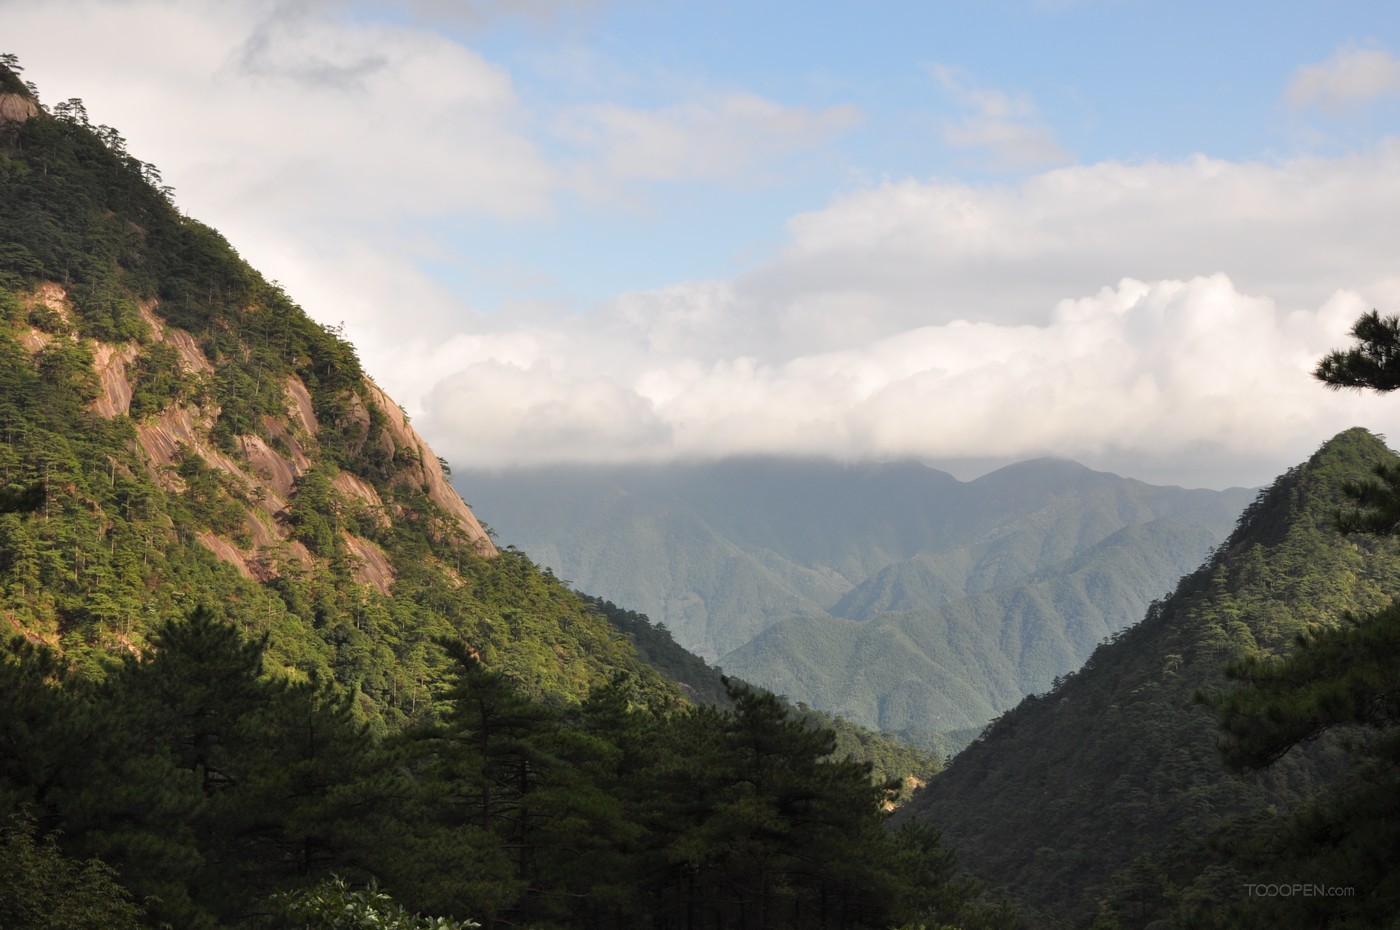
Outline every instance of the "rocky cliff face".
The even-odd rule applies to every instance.
[[[495,547],[469,507],[447,480],[440,461],[412,426],[402,408],[368,378],[364,381],[365,399],[385,416],[389,425],[381,440],[391,455],[407,450],[406,459],[413,464],[400,475],[399,479],[424,492],[431,502],[445,511],[469,539],[481,555],[497,555]]]
[[[281,575],[289,563],[309,567],[314,560],[306,545],[294,539],[288,507],[298,480],[314,466],[305,449],[319,438],[320,427],[307,386],[295,375],[285,378],[285,416],[263,415],[260,432],[236,436],[231,453],[217,447],[210,435],[219,413],[218,406],[197,402],[172,405],[136,423],[136,445],[151,476],[170,492],[185,490],[176,467],[184,456],[191,453],[238,488],[245,515],[239,539],[207,531],[198,535],[199,542],[246,577],[264,582]],[[140,307],[144,339],[115,343],[51,333],[29,324],[18,336],[34,357],[58,339],[81,342],[91,354],[98,389],[88,408],[107,419],[130,414],[133,392],[133,370],[144,344],[173,346],[184,374],[198,384],[212,379],[216,370],[190,333],[160,321],[154,300]],[[386,458],[406,462],[392,482],[422,493],[481,556],[494,556],[498,552],[474,515],[446,479],[440,462],[396,403],[367,377],[351,400],[352,417],[367,427],[372,405],[386,425],[375,439]],[[352,556],[353,578],[389,594],[395,575],[389,559],[376,543],[343,529],[339,533]],[[387,527],[394,517],[373,486],[351,472],[341,470],[331,481],[337,509],[366,513],[376,523]],[[76,316],[65,288],[49,282],[36,288],[29,299],[30,310],[41,306],[66,323]]]
[[[0,124],[11,122],[21,123],[37,115],[40,109],[32,98],[18,93],[0,93]]]

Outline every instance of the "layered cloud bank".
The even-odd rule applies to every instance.
[[[1126,279],[1089,297],[1061,301],[1042,325],[959,320],[913,328],[847,347],[763,362],[755,355],[712,357],[682,351],[648,352],[645,345],[668,341],[640,328],[633,346],[560,329],[454,340],[440,377],[425,394],[424,423],[448,441],[454,460],[486,466],[552,461],[660,460],[751,453],[830,455],[848,459],[914,456],[935,460],[1063,455],[1135,474],[1207,483],[1264,481],[1252,468],[1272,468],[1276,457],[1300,456],[1344,424],[1362,422],[1381,430],[1397,418],[1376,399],[1328,393],[1310,379],[1309,368],[1369,304],[1355,292],[1340,292],[1314,311],[1283,312],[1273,300],[1241,293],[1228,276],[1220,274],[1183,281]],[[696,302],[717,298],[697,286]],[[697,339],[720,336],[718,329],[697,332]],[[734,291],[716,286],[721,302]]]
[[[1340,429],[1358,422],[1383,431],[1400,418],[1398,402],[1326,391],[1309,374],[1321,353],[1343,344],[1351,321],[1371,307],[1400,309],[1400,279],[1391,264],[1398,238],[1390,218],[1400,206],[1400,148],[1387,144],[1367,154],[1270,166],[1198,158],[1175,164],[1106,164],[1055,170],[1010,188],[902,181],[843,196],[826,209],[794,218],[784,254],[739,278],[626,295],[587,319],[561,318],[456,338],[424,389],[424,415],[435,433],[461,439],[450,451],[465,462],[500,465],[545,460],[612,461],[765,452],[865,457],[1016,457],[1055,454],[1180,480],[1256,482]]]
[[[982,76],[951,65],[919,65],[948,108],[929,125],[954,154],[1022,171],[1005,182],[916,177],[829,183],[744,272],[582,303],[549,290],[550,263],[526,249],[511,264],[471,253],[490,233],[565,229],[591,247],[595,218],[657,209],[649,195],[686,186],[739,200],[868,123],[871,115],[848,103],[784,102],[737,86],[678,81],[645,95],[619,93],[640,79],[582,55],[568,92],[545,100],[456,31],[334,2],[174,3],[164,1],[1,3],[15,48],[50,102],[80,92],[94,119],[121,127],[138,156],[159,163],[186,211],[219,227],[244,254],[325,323],[345,322],[368,367],[442,453],[461,466],[675,459],[757,453],[951,460],[1060,455],[1147,478],[1218,485],[1262,482],[1347,425],[1396,432],[1400,401],[1326,392],[1308,373],[1365,309],[1400,312],[1400,141],[1368,142],[1340,155],[1245,161],[1203,157],[1068,164],[1072,157],[1029,96],[982,85]],[[1400,66],[1382,49],[1346,46],[1279,83],[1277,103],[1296,112],[1344,114],[1400,94]],[[488,313],[473,295],[500,278],[508,296]],[[576,5],[542,2],[529,7],[543,21]],[[618,253],[617,266],[647,259]]]

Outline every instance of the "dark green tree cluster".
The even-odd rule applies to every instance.
[[[654,623],[643,613],[623,608],[604,598],[581,595],[585,603],[626,636],[646,661],[663,672],[668,678],[681,684],[687,695],[700,703],[716,705],[728,705],[728,695],[721,672],[708,664],[701,658],[679,646],[663,623]]]
[[[63,854],[52,837],[38,841],[34,834],[34,823],[23,816],[14,816],[8,824],[0,827],[0,925],[10,930],[67,930],[78,927],[94,930],[141,930],[140,911],[131,900],[131,896],[115,879],[109,867],[97,860],[77,861]]]
[[[689,928],[884,927],[908,921],[967,920],[969,926],[993,925],[1002,918],[977,904],[977,888],[959,880],[931,830],[911,829],[894,835],[884,827],[882,788],[872,783],[870,764],[836,756],[833,732],[808,726],[774,696],[731,684],[729,710],[703,705],[661,714],[641,703],[634,687],[623,677],[595,690],[577,709],[551,708],[527,698],[460,643],[446,644],[460,670],[446,693],[441,720],[400,740],[411,777],[378,815],[412,827],[373,870],[392,888],[434,913],[472,914],[486,926],[553,926]],[[421,868],[436,850],[446,850],[453,864],[448,877]]]
[[[367,927],[376,930],[470,930],[481,926],[477,921],[426,917],[409,912],[373,882],[362,888],[351,887],[344,879],[333,877],[313,887],[286,894],[282,897],[284,912],[300,930],[362,930]]]
[[[687,928],[888,927],[913,922],[999,927],[1007,918],[982,906],[927,828],[888,832],[868,765],[834,757],[835,735],[794,720],[777,697],[736,687],[731,711],[702,707],[663,713],[647,708],[626,676],[598,688],[579,706],[534,701],[460,640],[443,641],[455,672],[444,682],[427,723],[378,740],[357,721],[350,703],[321,681],[292,679],[264,668],[265,642],[246,640],[233,626],[204,609],[157,629],[145,654],[127,656],[100,682],[75,674],[49,651],[16,638],[0,661],[0,745],[0,813],[26,812],[38,826],[12,828],[1,846],[0,914],[22,907],[43,875],[87,889],[85,906],[113,915],[106,925],[290,927],[286,901],[334,893],[336,876],[357,886],[375,880],[392,890],[394,914],[429,913],[491,927]]]
[[[345,700],[317,681],[295,681],[263,673],[263,643],[246,641],[231,625],[200,609],[185,622],[164,624],[152,637],[148,653],[128,657],[101,682],[75,674],[48,650],[16,638],[0,663],[0,681],[7,712],[0,721],[7,753],[0,774],[0,794],[8,811],[25,810],[46,833],[57,832],[62,851],[76,861],[96,859],[109,866],[152,923],[194,928],[246,922],[266,908],[265,895],[340,860],[332,823],[347,814],[339,799],[359,770],[370,741]]]

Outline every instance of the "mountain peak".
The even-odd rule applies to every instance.
[[[1055,456],[1042,456],[1013,463],[994,470],[974,480],[974,483],[999,476],[1007,477],[1024,475],[1030,473],[1077,477],[1091,475],[1108,475],[1109,473],[1096,471],[1072,459]]]
[[[1261,490],[1254,502],[1245,509],[1235,531],[1222,547],[1222,552],[1233,552],[1246,543],[1272,543],[1280,540],[1299,525],[1305,523],[1316,530],[1330,529],[1335,521],[1335,513],[1348,503],[1343,489],[1344,481],[1367,478],[1376,464],[1394,459],[1394,454],[1378,436],[1363,428],[1355,427],[1343,431],[1322,444],[1308,460],[1290,469],[1269,486]]]
[[[1309,465],[1316,466],[1341,457],[1352,458],[1360,456],[1365,458],[1386,457],[1393,455],[1382,438],[1362,427],[1351,427],[1339,433],[1321,445],[1308,461]]]

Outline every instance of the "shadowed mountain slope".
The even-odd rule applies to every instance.
[[[1332,740],[1306,747],[1256,775],[1231,775],[1220,760],[1214,714],[1193,700],[1198,689],[1218,693],[1226,688],[1223,669],[1246,655],[1286,655],[1300,632],[1339,623],[1347,611],[1368,611],[1387,603],[1400,580],[1400,556],[1394,546],[1361,537],[1343,537],[1333,529],[1334,514],[1343,504],[1342,482],[1366,478],[1373,465],[1397,459],[1376,437],[1354,429],[1329,441],[1310,460],[1285,474],[1247,509],[1234,533],[1205,566],[1183,580],[1172,597],[1152,606],[1142,621],[1097,649],[1082,670],[1008,711],[910,803],[910,816],[938,826],[972,871],[1008,890],[1040,914],[1033,926],[1088,926],[1101,899],[1123,892],[1125,866],[1152,875],[1153,913],[1190,905],[1192,888],[1202,901],[1238,899],[1245,882],[1280,879],[1241,873],[1206,837],[1232,832],[1228,824],[1310,797],[1340,769]]]

